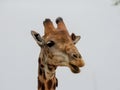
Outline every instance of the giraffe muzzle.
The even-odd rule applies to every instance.
[[[85,64],[83,60],[81,59],[83,58],[78,58],[74,59],[69,62],[69,66],[72,72],[75,73],[79,73],[80,71],[80,67],[83,67]]]
[[[69,64],[70,66],[71,71],[74,73],[79,73],[80,71],[79,67],[73,64]]]

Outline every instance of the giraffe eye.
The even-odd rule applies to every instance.
[[[52,41],[48,41],[47,44],[48,47],[52,47],[55,43]]]

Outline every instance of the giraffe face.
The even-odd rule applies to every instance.
[[[72,72],[76,73],[80,72],[79,66],[80,67],[84,66],[84,63],[82,57],[75,46],[75,44],[76,42],[74,41],[80,37],[76,38],[78,37],[74,35],[74,40],[73,38],[73,34],[70,36],[64,31],[57,30],[51,34],[47,35],[49,36],[44,37],[44,39],[47,45],[46,47],[48,48],[49,53],[53,54],[52,55],[52,58],[47,62],[50,64],[52,64],[58,66],[68,66],[71,70]]]
[[[79,67],[83,67],[84,66],[84,62],[81,55],[78,51],[76,47],[75,48],[75,44],[79,41],[80,37],[81,36],[76,36],[76,35],[72,33],[73,34],[69,35],[68,31],[67,31],[62,19],[61,18],[57,18],[59,19],[56,19],[57,26],[57,30],[56,27],[55,29],[52,23],[49,19],[46,19],[44,22],[45,30],[45,34],[42,38],[37,32],[33,31],[32,30],[32,35],[38,44],[38,45],[42,47],[40,48],[44,47],[45,52],[47,52],[47,56],[46,54],[47,59],[46,63],[50,65],[53,65],[57,67],[58,66],[66,66],[70,68],[73,73],[79,73],[80,71]]]

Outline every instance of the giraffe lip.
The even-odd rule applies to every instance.
[[[73,73],[79,73],[80,71],[79,67],[75,65],[71,64],[70,63],[70,68]]]

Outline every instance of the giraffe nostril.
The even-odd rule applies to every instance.
[[[73,54],[74,59],[75,58],[77,58],[79,57],[75,54]]]
[[[77,58],[81,58],[83,57],[79,54],[74,54],[76,53],[72,54],[72,57]]]

